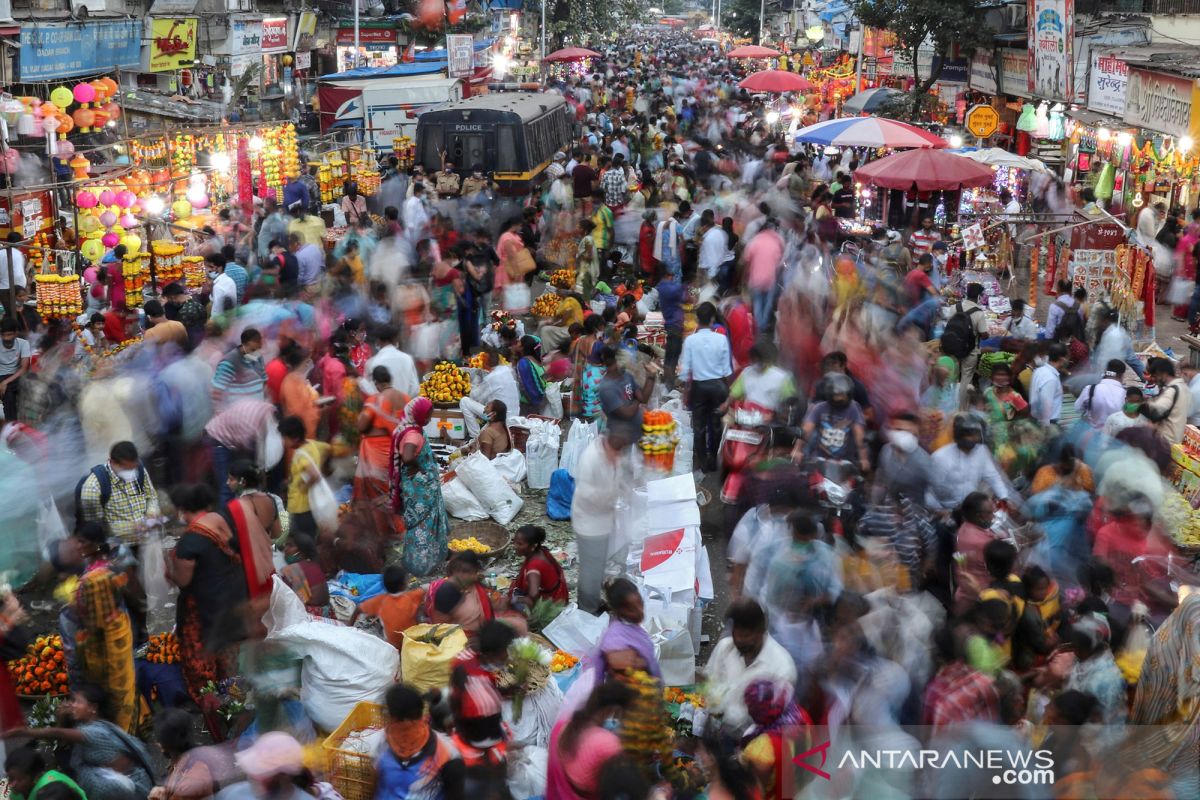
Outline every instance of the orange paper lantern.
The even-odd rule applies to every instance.
[[[85,108],[81,108],[72,113],[72,117],[75,123],[81,130],[81,132],[85,132],[92,127],[94,120],[94,115],[91,109]]]
[[[57,132],[64,135],[71,132],[75,127],[74,122],[71,117],[64,114],[55,116],[58,121]]]

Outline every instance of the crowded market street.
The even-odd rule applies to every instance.
[[[1012,33],[989,11],[985,39],[944,19],[919,36],[878,27],[886,0],[781,10],[779,3],[657,9],[422,2],[405,14],[330,21],[318,11],[235,18],[212,55],[196,42],[215,22],[187,15],[21,22],[0,102],[0,401],[0,735],[6,796],[23,800],[643,800],[831,798],[1200,798],[1200,182],[1183,45],[1149,66],[1135,46],[1108,46],[1069,1],[1030,0]],[[959,0],[904,0],[901,17],[934,7],[974,12]],[[78,63],[53,50],[74,28],[84,44]]]

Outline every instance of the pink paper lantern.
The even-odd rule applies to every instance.
[[[130,229],[136,227],[138,223],[136,217],[130,213],[125,213],[119,220],[122,227],[126,229]]]
[[[89,191],[80,191],[76,196],[76,203],[79,208],[88,209],[96,207],[98,203],[96,195]]]
[[[9,149],[4,152],[4,159],[9,173],[13,173],[18,170],[20,162],[20,152],[14,149]]]
[[[110,232],[105,234],[101,237],[101,241],[104,246],[108,248],[114,248],[120,241],[120,235],[114,232]]]
[[[100,215],[100,221],[103,226],[110,229],[117,221],[117,216],[112,210],[107,210]]]
[[[106,189],[99,195],[99,204],[106,207],[114,205],[116,202],[116,195],[113,191]]]
[[[73,88],[73,96],[76,101],[80,103],[89,103],[96,99],[96,91],[94,87],[87,83],[80,83]]]
[[[124,190],[116,194],[116,204],[123,209],[130,209],[136,202],[137,198],[133,191],[128,190]]]
[[[60,159],[65,160],[69,160],[75,153],[75,146],[69,140],[61,139],[56,142],[55,147],[55,156]]]

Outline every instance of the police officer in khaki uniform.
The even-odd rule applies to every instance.
[[[439,198],[449,198],[458,196],[461,188],[461,178],[454,170],[454,163],[446,159],[443,163],[443,169],[434,174],[436,192]]]
[[[485,174],[481,164],[476,164],[472,169],[472,173],[463,180],[461,186],[462,196],[469,197],[481,191],[485,191],[488,187],[489,181]]]

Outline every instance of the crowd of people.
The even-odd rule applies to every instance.
[[[349,184],[339,205],[349,230],[330,250],[309,184],[296,180],[245,220],[228,208],[193,246],[210,273],[204,292],[171,283],[139,306],[124,296],[118,250],[82,275],[86,312],[75,327],[16,314],[0,324],[4,483],[14,538],[45,529],[45,506],[16,498],[54,498],[69,536],[42,536],[38,579],[6,600],[2,632],[7,657],[21,655],[32,627],[18,601],[51,585],[72,688],[55,721],[32,728],[0,677],[9,792],[26,800],[334,796],[322,763],[305,752],[319,734],[281,672],[303,657],[264,639],[279,592],[291,592],[315,618],[339,617],[330,581],[343,572],[379,576],[382,589],[341,621],[370,628],[398,650],[414,624],[456,625],[468,639],[439,692],[415,688],[405,673],[381,697],[384,721],[368,783],[378,799],[544,796],[550,800],[674,797],[1200,797],[1200,598],[1184,546],[1193,508],[1172,483],[1189,424],[1200,420],[1200,377],[1163,353],[1144,360],[1113,305],[1063,281],[1051,299],[1011,297],[1011,315],[993,316],[980,283],[962,282],[924,196],[869,236],[848,236],[837,221],[856,215],[852,173],[867,154],[795,146],[768,117],[773,101],[735,87],[744,66],[687,35],[640,33],[640,42],[606,44],[588,73],[547,82],[575,110],[577,138],[554,157],[542,185],[523,198],[499,194],[481,166],[389,173],[372,199]],[[727,559],[697,690],[661,749],[638,746],[666,711],[642,592],[610,559],[624,504],[648,472],[640,466],[644,413],[675,399],[705,507],[706,542]],[[437,362],[470,360],[481,376],[458,403],[467,436],[456,454],[498,458],[521,448],[511,421],[532,416],[598,423],[599,433],[578,457],[570,506],[577,577],[538,524],[518,527],[512,542],[520,563],[501,592],[476,553],[447,551],[452,523],[422,378]],[[519,738],[505,664],[544,600],[610,616],[573,685]],[[987,765],[879,771],[792,759],[849,737],[857,747],[916,753],[928,747],[1049,753],[1048,786],[1001,786]],[[171,596],[183,687],[150,691],[137,655],[161,620]],[[755,432],[762,447],[735,465],[722,443],[728,428]],[[1064,202],[1064,185],[1050,179],[1026,203]],[[533,316],[534,287],[558,294],[553,315]],[[253,700],[227,714],[234,686]],[[198,743],[195,707],[212,744]]]

